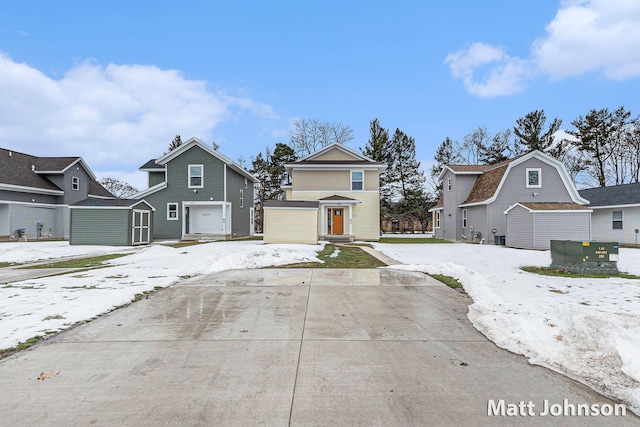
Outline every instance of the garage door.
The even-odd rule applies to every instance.
[[[197,234],[223,234],[224,232],[222,216],[222,206],[190,206],[189,219],[190,223],[189,232]]]

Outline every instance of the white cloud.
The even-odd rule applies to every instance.
[[[532,56],[542,72],[556,79],[576,76],[592,71],[602,71],[605,77],[612,79],[625,79],[640,76],[640,57],[637,52],[640,45],[640,3],[636,0],[601,0],[579,1],[564,1],[553,21],[546,27],[546,36],[536,41],[533,46]]]
[[[278,117],[270,106],[256,102],[249,98],[230,96],[220,91],[212,92],[205,81],[189,80],[176,70],[163,70],[154,66],[110,64],[104,67],[92,61],[86,61],[69,70],[61,79],[53,79],[27,64],[14,62],[9,56],[0,52],[0,91],[3,95],[3,102],[0,106],[0,133],[3,137],[2,147],[41,156],[82,156],[93,170],[133,170],[148,160],[162,154],[177,133],[185,139],[196,136],[206,141],[211,140],[214,128],[224,121],[232,120],[247,111],[252,115],[275,121]]]
[[[526,59],[509,56],[504,48],[474,42],[470,47],[448,55],[444,63],[449,65],[452,76],[462,80],[468,93],[482,97],[506,95],[524,91],[527,80],[534,76],[548,76],[555,80],[581,75],[588,72],[601,71],[606,78],[621,80],[640,76],[640,57],[637,50],[640,45],[640,2],[636,0],[563,0],[555,17],[546,27],[546,35],[538,39],[532,44],[530,57]]]
[[[470,93],[482,97],[490,97],[504,95],[510,95],[524,90],[524,82],[527,77],[527,62],[515,57],[510,57],[503,48],[481,43],[473,43],[470,47],[448,55],[445,59],[445,64],[449,65],[452,75],[463,80],[466,90]],[[478,76],[483,67],[488,67],[488,71],[482,76]]]

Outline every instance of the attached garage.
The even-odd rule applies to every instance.
[[[86,199],[71,206],[70,245],[101,245],[124,246],[149,244],[152,240],[152,217],[155,209],[144,200],[132,199]]]
[[[591,240],[591,210],[584,206],[573,203],[544,203],[523,202],[515,204],[505,211],[506,219],[506,246],[515,248],[549,250],[551,240],[564,240],[587,241]]]
[[[264,203],[264,235],[263,239],[265,243],[289,243],[316,244],[318,241],[318,223],[319,201],[279,201],[271,200]]]

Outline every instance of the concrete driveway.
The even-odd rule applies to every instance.
[[[472,327],[466,317],[469,298],[420,273],[383,270],[267,269],[247,271],[231,271],[184,281],[116,312],[62,334],[0,362],[0,425],[263,425],[270,426],[305,425],[458,426],[495,425],[640,425],[639,419],[630,413],[625,417],[540,417],[544,399],[552,403],[614,405],[609,400],[578,383],[540,367],[529,366],[525,359],[498,348]],[[486,416],[489,400],[505,399],[504,405],[533,402],[536,416]]]

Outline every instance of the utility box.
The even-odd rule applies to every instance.
[[[597,275],[618,274],[617,263],[619,259],[619,246],[618,242],[603,242],[573,241],[551,240],[551,268],[579,274],[593,274]]]

